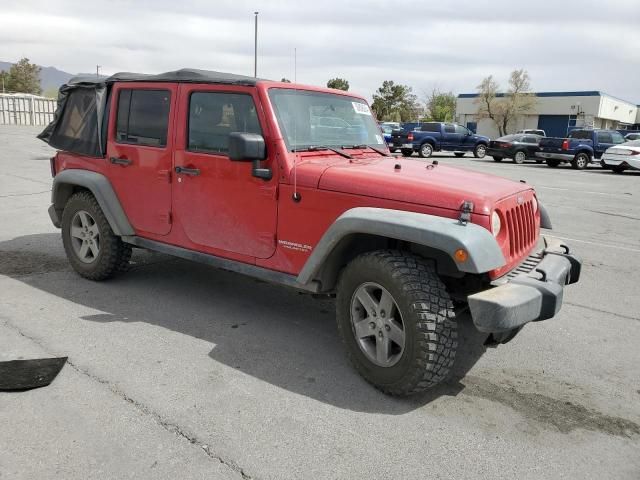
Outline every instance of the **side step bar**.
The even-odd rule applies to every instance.
[[[284,285],[293,288],[313,293],[319,292],[319,284],[314,282],[304,285],[298,282],[296,276],[224,258],[179,247],[151,240],[136,236],[121,236],[122,240],[127,243],[143,248],[166,254],[188,260],[209,265],[221,269],[238,273],[268,282]]]

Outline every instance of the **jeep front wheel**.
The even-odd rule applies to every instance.
[[[126,269],[132,252],[131,246],[126,244],[117,236],[113,232],[95,197],[89,192],[84,191],[75,194],[71,197],[65,206],[62,217],[62,236],[64,248],[68,259],[74,270],[83,277],[93,280],[104,280]]]
[[[361,255],[348,264],[342,272],[337,289],[337,319],[339,333],[347,351],[348,356],[358,372],[369,382],[385,393],[393,395],[408,395],[428,389],[446,379],[453,364],[457,347],[457,326],[452,302],[443,284],[430,263],[416,256],[398,251],[376,251]]]

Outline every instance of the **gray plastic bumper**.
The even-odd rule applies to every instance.
[[[568,246],[557,240],[544,237],[546,246],[543,258],[533,271],[526,274],[519,274],[506,283],[469,296],[468,302],[474,324],[479,331],[490,333],[506,332],[532,321],[539,321],[551,318],[557,314],[562,305],[564,285],[575,283],[579,280],[582,262],[579,258],[571,254]]]

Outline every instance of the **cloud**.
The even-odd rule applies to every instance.
[[[121,71],[159,72],[186,66],[245,74],[253,74],[253,11],[259,9],[259,77],[279,79],[284,76],[293,80],[293,50],[298,52],[297,81],[320,85],[333,76],[347,77],[352,89],[369,97],[385,79],[409,85],[419,94],[435,85],[456,92],[472,92],[483,77],[492,73],[505,85],[509,72],[516,67],[528,69],[535,90],[600,90],[640,103],[637,81],[640,61],[635,49],[640,42],[640,11],[633,0],[610,1],[522,2],[508,0],[441,2],[391,1],[301,1],[283,0],[266,2],[230,1],[118,0],[95,2],[75,0],[22,0],[3,8],[3,28],[0,32],[3,60],[14,61],[23,56],[43,65],[52,65],[70,72],[93,71],[98,63],[106,74]]]

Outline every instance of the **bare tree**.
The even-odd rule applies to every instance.
[[[489,118],[494,122],[498,130],[500,136],[507,135],[509,128],[518,117],[531,111],[535,103],[535,95],[530,92],[530,78],[526,70],[521,69],[511,72],[508,91],[503,94],[498,93],[499,85],[492,75],[485,77],[477,88],[479,94],[475,101],[478,106],[478,119]]]

